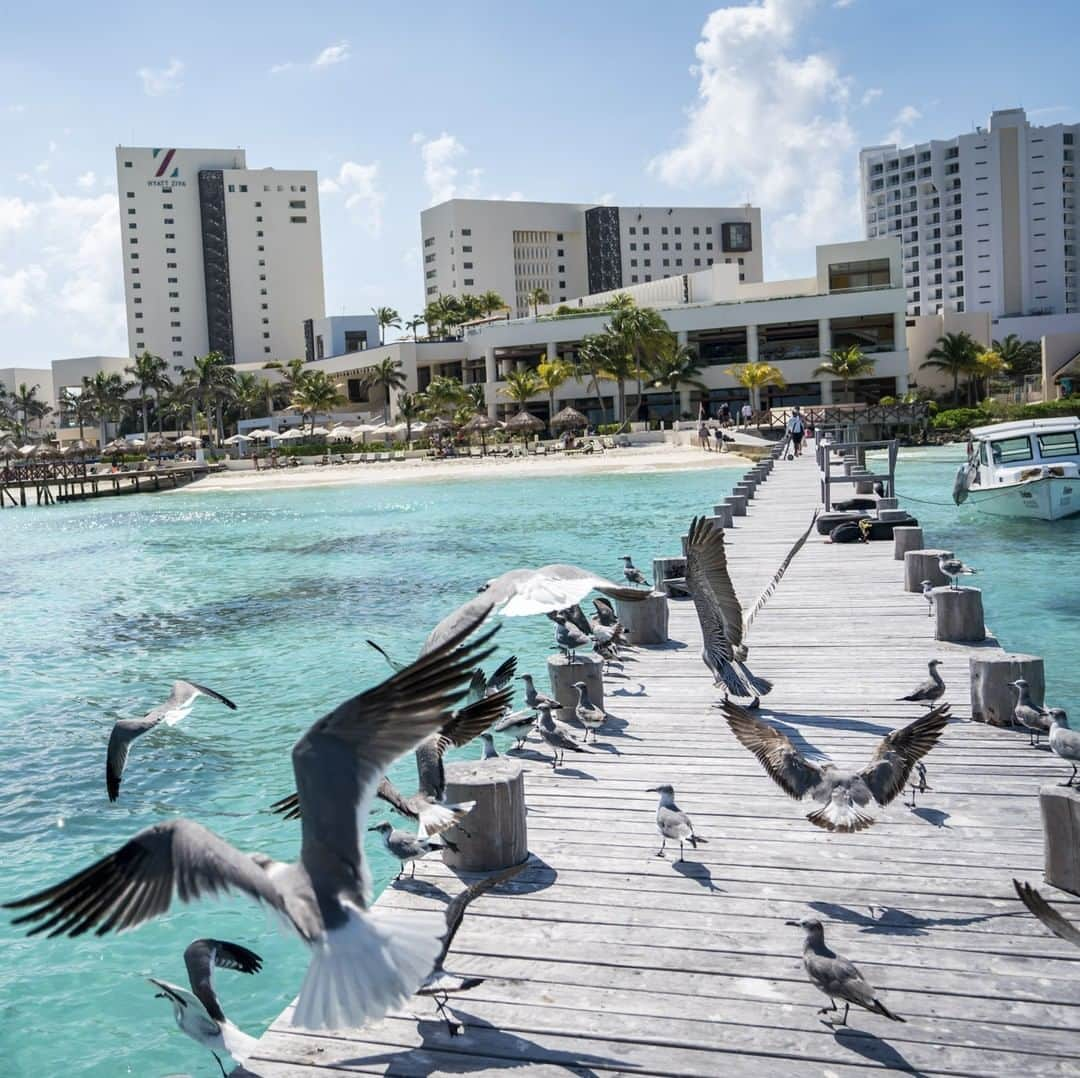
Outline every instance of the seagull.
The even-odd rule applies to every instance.
[[[933,789],[927,785],[927,773],[925,765],[920,761],[916,761],[915,766],[915,770],[917,777],[917,781],[911,781],[909,787],[912,794],[912,801],[908,807],[916,808],[916,797],[917,793],[924,793]],[[905,800],[904,804],[909,805]]]
[[[755,699],[751,707],[758,706],[760,696],[772,691],[772,683],[751,673],[744,663],[749,651],[743,642],[744,632],[743,613],[728,572],[723,530],[702,517],[691,522],[687,543],[686,583],[695,607],[703,638],[702,659],[714,677],[716,687],[723,687],[726,695]]]
[[[902,1022],[907,1021],[890,1011],[878,997],[875,991],[852,962],[831,950],[825,942],[823,926],[818,919],[800,921],[788,920],[786,924],[803,928],[806,933],[803,955],[804,966],[812,984],[830,998],[831,1007],[819,1009],[819,1015],[838,1011],[837,998],[845,1002],[844,1017],[835,1024],[846,1025],[851,1003],[894,1021]]]
[[[547,694],[536,690],[532,674],[523,674],[520,679],[525,683],[525,699],[528,707],[537,710],[545,707],[551,710],[560,710],[563,706],[559,701]]]
[[[572,664],[576,662],[576,651],[590,644],[591,638],[583,633],[560,613],[551,613],[547,615],[555,624],[555,643]]]
[[[415,877],[415,862],[430,853],[441,852],[449,846],[430,837],[415,836],[406,831],[395,829],[390,822],[384,821],[366,829],[370,832],[378,832],[387,851],[401,863],[395,880],[400,878],[407,863],[411,866],[411,878]]]
[[[1080,948],[1080,930],[1066,919],[1044,900],[1039,891],[1026,882],[1022,884],[1014,878],[1013,882],[1018,896],[1031,913],[1035,915],[1053,934]]]
[[[945,683],[938,673],[937,668],[941,663],[937,658],[928,662],[929,678],[921,683],[909,694],[899,699],[904,701],[921,703],[928,708],[933,708],[935,704],[944,694],[946,690]]]
[[[54,886],[4,905],[23,911],[12,923],[32,926],[28,933],[79,936],[94,928],[98,935],[129,929],[169,911],[174,890],[183,902],[236,889],[276,910],[311,949],[311,959],[294,1011],[293,1024],[310,1029],[360,1028],[410,997],[431,969],[445,928],[441,918],[372,908],[371,876],[362,849],[363,831],[379,778],[399,758],[443,726],[453,706],[462,698],[471,670],[490,653],[490,632],[466,645],[465,640],[488,614],[483,609],[438,647],[378,685],[350,699],[314,723],[292,748],[292,761],[299,791],[302,837],[298,862],[283,864],[263,854],[246,854],[197,823],[173,816],[140,831],[120,848]]]
[[[203,696],[216,700],[234,711],[238,706],[215,690],[184,680],[178,680],[173,683],[170,694],[166,702],[152,709],[142,719],[122,719],[115,722],[110,735],[107,752],[106,769],[106,786],[109,800],[115,802],[119,795],[120,783],[132,742],[137,738],[162,722],[170,726],[178,723],[189,714],[197,697]]]
[[[1011,683],[1017,694],[1017,701],[1013,713],[1014,720],[1029,730],[1029,744],[1038,747],[1040,735],[1050,730],[1049,710],[1043,706],[1037,705],[1032,701],[1029,686],[1026,680],[1022,678]]]
[[[596,622],[606,627],[614,627],[619,624],[618,617],[614,608],[610,602],[606,599],[601,597],[593,600],[593,605],[596,612],[593,621],[595,626]]]
[[[956,580],[961,575],[976,575],[978,570],[965,565],[962,561],[948,554],[942,554],[939,559],[938,566],[941,573],[949,578],[951,586],[954,590],[958,590]]]
[[[485,732],[480,735],[481,742],[483,742],[481,756],[482,761],[501,757],[495,746],[492,734]]]
[[[858,771],[843,771],[830,762],[819,764],[807,759],[796,750],[788,737],[731,702],[725,702],[724,709],[728,724],[738,740],[755,755],[772,779],[793,799],[800,800],[808,794],[824,806],[806,816],[814,825],[830,831],[851,832],[864,830],[876,819],[862,809],[872,801],[885,808],[904,789],[915,763],[935,746],[948,722],[949,704],[944,704],[899,730],[892,731],[880,741],[869,764]]]
[[[487,876],[473,883],[448,903],[445,914],[446,930],[441,951],[425,981],[417,991],[417,995],[427,995],[433,997],[439,1013],[446,1023],[451,1036],[458,1036],[462,1030],[460,1024],[452,1022],[446,1012],[449,995],[468,991],[484,982],[486,978],[465,976],[447,972],[443,966],[467,907],[479,896],[518,875],[529,863],[529,859],[519,864]]]
[[[928,618],[933,616],[934,608],[933,583],[928,580],[921,581],[922,593],[927,603],[928,610],[927,614]]]
[[[562,761],[566,750],[582,753],[590,751],[582,747],[573,736],[569,727],[553,718],[550,709],[542,706],[539,711],[538,731],[543,741],[549,745],[553,751],[552,764],[553,771]]]
[[[224,1078],[226,1073],[218,1053],[228,1055],[242,1065],[257,1047],[257,1039],[243,1032],[225,1017],[212,983],[212,974],[215,967],[235,970],[247,974],[259,973],[262,967],[262,959],[258,954],[237,944],[213,939],[197,939],[186,948],[184,955],[191,991],[155,978],[147,979],[160,990],[155,997],[168,999],[172,1003],[176,1025],[192,1040],[211,1051]]]
[[[675,863],[681,863],[684,858],[684,843],[689,842],[693,848],[706,841],[695,834],[690,817],[679,809],[674,799],[674,788],[668,783],[645,791],[659,794],[659,802],[656,815],[656,827],[662,838],[662,846],[655,856],[663,858],[667,840],[678,841],[680,848],[679,857]]]
[[[572,684],[578,694],[578,702],[575,709],[575,715],[585,728],[585,735],[582,741],[587,742],[590,729],[593,733],[593,738],[595,742],[595,730],[603,726],[607,719],[607,715],[603,708],[596,705],[591,700],[587,684],[583,680]]]
[[[640,570],[634,566],[631,556],[626,555],[621,558],[624,564],[623,573],[626,580],[632,584],[648,586],[648,582]]]
[[[573,605],[555,613],[562,615],[564,619],[575,627],[586,636],[592,636],[592,627],[578,603]]]
[[[516,740],[515,748],[519,750],[523,748],[528,735],[534,727],[536,722],[536,715],[531,713],[527,710],[520,710],[506,715],[495,724],[494,728],[495,732],[511,734]]]
[[[1053,752],[1072,766],[1072,773],[1067,781],[1057,785],[1070,788],[1077,776],[1080,759],[1080,732],[1070,729],[1066,712],[1059,708],[1052,708],[1049,713],[1051,724],[1049,734],[1050,747]]]

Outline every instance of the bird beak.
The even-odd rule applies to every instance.
[[[784,922],[788,926],[801,927],[800,922],[795,920],[788,920]]]
[[[371,826],[367,828],[367,831],[372,832],[379,830],[379,828],[375,826]]]
[[[644,792],[659,792],[659,788],[649,788]]]

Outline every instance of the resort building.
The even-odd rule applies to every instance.
[[[247,169],[244,150],[120,147],[116,151],[117,180],[130,354],[149,351],[177,364],[216,349],[236,363],[305,355],[304,320],[325,313],[317,175],[314,171]]]
[[[338,355],[361,351],[380,343],[380,328],[375,315],[343,315],[321,318],[308,318],[303,321],[305,346],[303,354],[308,362],[334,355]]]
[[[52,409],[51,413],[39,421],[30,420],[31,430],[47,432],[56,430],[58,422],[57,408],[52,369],[10,367],[0,369],[0,384],[9,395],[18,394],[20,385],[25,385],[29,389],[36,389],[35,400],[47,405]]]
[[[831,349],[855,344],[875,360],[874,370],[858,383],[860,400],[904,393],[908,385],[908,357],[905,336],[906,306],[898,240],[882,239],[817,247],[816,274],[810,278],[762,283],[740,282],[738,263],[717,263],[698,272],[621,289],[660,313],[679,341],[697,350],[711,411],[723,400],[740,406],[749,396],[728,370],[748,361],[765,361],[781,369],[787,385],[762,388],[761,407],[828,402],[839,399],[840,386],[814,372]],[[604,332],[611,313],[598,309],[603,295],[568,297],[567,306],[580,307],[580,313],[542,312],[539,316],[469,325],[461,341],[398,342],[363,353],[331,357],[313,364],[340,380],[352,407],[379,416],[386,402],[379,388],[368,391],[363,384],[364,371],[386,357],[399,361],[410,392],[423,391],[436,376],[448,376],[469,385],[483,384],[488,412],[498,418],[517,409],[504,393],[506,376],[511,370],[538,366],[543,360],[561,358],[572,363],[584,336]],[[555,410],[570,405],[585,413],[594,424],[614,419],[616,386],[602,380],[598,387],[571,378],[555,393]],[[640,414],[671,420],[670,390],[646,387]],[[678,415],[696,417],[703,394],[684,386],[679,392]],[[538,394],[526,407],[540,418],[548,418],[549,404],[545,394]],[[639,414],[635,383],[627,386],[633,414]],[[396,411],[396,400],[389,401],[391,415]]]
[[[758,208],[621,207],[602,205],[467,199],[452,199],[421,212],[421,229],[425,302],[439,296],[497,292],[520,318],[530,312],[529,293],[542,288],[556,304],[575,297],[688,274],[722,263],[737,266],[740,280],[751,283],[762,281],[761,214]]]
[[[908,314],[915,316],[986,309],[993,318],[1080,313],[1077,267],[1076,155],[1080,147],[1080,124],[1032,125],[1021,108],[993,112],[988,127],[952,138],[903,147],[888,145],[865,148],[860,155],[863,218],[866,237],[894,236],[901,240]]]

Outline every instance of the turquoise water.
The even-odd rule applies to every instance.
[[[299,828],[267,813],[266,806],[293,789],[288,750],[313,720],[388,673],[364,639],[378,640],[394,656],[414,655],[433,622],[471,595],[482,580],[514,566],[569,560],[614,578],[622,569],[617,556],[630,552],[646,567],[654,554],[675,553],[688,520],[727,494],[739,470],[700,471],[503,481],[435,482],[261,493],[178,493],[0,513],[4,586],[0,591],[0,833],[4,862],[0,899],[18,897],[53,883],[115,848],[139,829],[174,813],[197,819],[242,848],[294,859]],[[263,974],[250,978],[224,971],[215,978],[226,1012],[241,1027],[257,1035],[294,996],[306,965],[306,950],[254,904],[239,898],[184,906],[119,938],[25,939],[0,914],[0,1073],[11,1076],[219,1074],[212,1058],[175,1029],[169,1004],[154,998],[147,974],[185,985],[181,951],[194,937],[215,936],[251,946],[266,959]],[[206,683],[237,702],[237,712],[200,699],[184,723],[149,733],[133,748],[119,802],[109,805],[104,790],[104,753],[112,720],[145,712],[163,699],[173,678],[184,676]],[[518,653],[521,670],[542,673],[552,633],[547,619],[508,619],[499,635],[500,656]],[[376,887],[381,888],[397,868],[370,842]],[[394,776],[406,792],[416,788],[411,759]]]

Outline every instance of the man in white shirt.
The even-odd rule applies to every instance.
[[[802,447],[806,429],[805,422],[798,405],[795,405],[786,425],[786,430],[790,437],[794,455],[797,457],[802,455]]]
[[[749,402],[743,404],[741,410],[742,424],[744,428],[749,426],[751,420],[753,415],[753,410]]]

